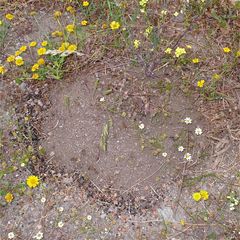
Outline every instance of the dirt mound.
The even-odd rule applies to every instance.
[[[90,179],[94,184],[100,188],[105,187],[110,187],[115,190],[119,190],[123,193],[133,190],[141,192],[149,193],[151,188],[162,189],[171,185],[171,182],[176,180],[177,174],[183,167],[183,158],[177,150],[177,145],[183,143],[187,140],[182,131],[183,125],[181,121],[184,117],[189,116],[195,120],[200,118],[194,109],[184,109],[186,98],[179,93],[175,93],[174,101],[168,103],[168,108],[169,114],[164,117],[162,116],[157,120],[153,117],[142,117],[141,121],[118,114],[111,113],[106,107],[105,100],[108,96],[101,99],[101,91],[96,93],[94,86],[96,79],[94,75],[87,75],[80,78],[84,81],[76,81],[71,84],[67,84],[61,83],[58,88],[53,91],[52,96],[52,107],[48,112],[43,127],[47,136],[43,144],[51,158],[52,163],[59,168],[71,174],[79,174]],[[138,127],[143,122],[144,129]],[[168,157],[162,155],[165,151]],[[189,131],[194,126],[190,126]]]

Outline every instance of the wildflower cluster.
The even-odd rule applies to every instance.
[[[192,197],[194,201],[199,202],[197,201],[203,200],[205,201],[209,199],[209,195],[208,191],[204,190],[201,190],[198,192],[193,193]]]
[[[151,26],[148,26],[145,30],[144,35],[147,39],[149,37],[153,30],[153,26],[149,25]]]
[[[240,202],[240,198],[237,196],[236,192],[232,191],[227,197],[227,198],[229,202],[230,211],[231,211],[235,210],[237,206],[238,206]]]
[[[175,49],[174,53],[174,57],[177,58],[177,59],[182,57],[187,54],[187,49],[192,49],[192,46],[191,45],[187,45],[184,47],[179,47],[179,46]],[[169,47],[167,48],[166,48],[164,52],[167,54],[171,54],[173,49]],[[194,63],[198,63],[199,61],[199,59],[197,58],[195,58],[191,61]]]
[[[138,49],[140,45],[140,40],[135,39],[133,43],[135,49]]]
[[[177,47],[175,51],[175,56],[178,58],[183,55],[187,53],[186,52],[185,48]]]
[[[146,11],[146,7],[148,2],[148,0],[140,0],[139,3],[140,7],[140,11],[144,13]]]
[[[192,155],[188,152],[186,152],[183,157],[185,160],[190,161],[192,160]],[[187,118],[183,119],[183,122],[187,125],[192,124],[192,119],[189,117],[185,117]],[[199,127],[197,127],[194,132],[195,132],[195,133],[197,136],[202,134],[203,132],[201,128]],[[178,149],[179,152],[184,152],[185,148],[183,146],[179,146]]]

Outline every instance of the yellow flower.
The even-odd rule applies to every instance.
[[[30,188],[34,188],[38,186],[39,184],[39,178],[37,176],[31,175],[33,176],[29,176],[26,181],[27,184]]]
[[[216,73],[214,74],[213,74],[212,78],[216,80],[220,80],[221,79],[221,75],[220,75]]]
[[[197,202],[201,200],[201,194],[199,192],[195,192],[194,194],[193,192],[192,198]]]
[[[83,1],[82,5],[85,7],[88,7],[89,6],[89,2],[87,1]]]
[[[192,46],[190,45],[186,45],[186,48],[191,49],[192,49]]]
[[[200,80],[197,82],[197,86],[200,88],[203,88],[205,81],[206,80]]]
[[[171,54],[172,50],[171,48],[167,48],[165,51],[165,53],[170,54]]]
[[[145,37],[148,37],[151,33],[153,29],[153,26],[150,26],[146,28],[144,34]]]
[[[7,62],[10,62],[8,63],[15,61],[15,56],[14,55],[10,55],[9,57],[8,55]]]
[[[39,63],[38,65],[37,63],[33,65],[31,69],[32,72],[34,72],[39,69]]]
[[[22,66],[24,63],[24,61],[22,57],[18,56],[17,56],[15,60],[15,64],[18,66]]]
[[[28,122],[30,118],[28,117],[30,116],[27,116],[24,118],[25,122]]]
[[[40,65],[41,65],[45,64],[45,60],[42,58],[41,58],[36,62]]]
[[[224,47],[223,49],[224,53],[228,53],[231,52],[231,49],[227,47]]]
[[[40,56],[45,54],[46,52],[46,48],[39,48],[37,51],[38,55]]]
[[[240,57],[240,49],[238,52],[237,50],[236,57]]]
[[[140,40],[135,39],[133,43],[135,49],[139,48],[140,44]]]
[[[10,21],[14,19],[14,15],[9,13],[5,15],[6,19],[10,20]]]
[[[68,6],[66,10],[72,14],[74,14],[76,12],[75,8],[71,7],[73,6]]]
[[[102,24],[102,29],[106,29],[107,28],[107,24],[105,23]]]
[[[70,44],[68,42],[64,42],[61,44],[61,48],[60,46],[58,50],[61,51],[65,51],[66,49],[67,48],[68,48]]]
[[[110,23],[110,27],[112,30],[116,30],[120,28],[120,23],[115,21],[113,21]]]
[[[52,32],[51,36],[52,34],[52,37],[62,37],[63,36],[63,32],[57,31],[53,31],[55,32]]]
[[[32,75],[32,79],[38,79],[39,78],[39,74],[35,73]],[[29,184],[28,185],[29,187]],[[38,184],[37,183],[37,185],[38,185]]]
[[[85,26],[89,23],[88,22],[87,20],[83,20],[82,22],[81,20],[81,25],[84,26]]]
[[[77,50],[77,45],[73,44],[71,45],[66,49],[70,52],[73,52]]]
[[[200,194],[202,199],[204,200],[208,200],[209,197],[209,193],[205,190],[200,190]]]
[[[57,37],[58,31],[55,31],[51,33],[52,38],[53,37]]]
[[[2,65],[0,65],[0,74],[2,74],[3,75],[6,71],[5,67]]]
[[[148,0],[140,0],[139,3],[140,6],[144,8],[145,8],[148,2]]]
[[[35,11],[31,11],[30,14],[30,16],[34,16],[38,13]]]
[[[40,44],[44,47],[48,45],[48,42],[46,41],[44,41]]]
[[[59,11],[55,11],[54,14],[55,19],[56,18],[61,17],[62,13]]]
[[[199,63],[199,59],[198,58],[194,58],[193,60],[192,58],[192,62],[195,64]]]
[[[15,56],[19,56],[22,52],[19,50],[18,49],[15,53]]]
[[[35,41],[33,41],[29,43],[30,48],[31,47],[35,47],[37,44],[37,42]]]
[[[57,34],[60,38],[61,37],[63,36],[63,32],[59,31],[58,30]]]
[[[75,25],[74,24],[70,24],[66,26],[66,30],[71,33],[72,31],[73,33],[75,29]]]
[[[58,48],[58,50],[63,52],[64,51],[67,49],[63,46],[62,46]]]
[[[20,47],[19,51],[24,52],[27,50],[27,46],[24,45]]]
[[[180,223],[183,227],[185,225],[185,221],[186,220],[182,219],[181,218]]]
[[[65,9],[70,12],[73,8],[72,6],[69,6]]]
[[[61,46],[64,46],[66,48],[70,45],[69,42],[63,42]]]
[[[5,196],[5,201],[8,203],[12,202],[13,198],[14,198],[13,194],[9,192],[9,194],[8,192]]]
[[[185,48],[183,48],[177,47],[175,51],[175,55],[177,58],[184,54],[186,54],[186,52]]]

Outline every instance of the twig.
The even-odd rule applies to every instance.
[[[56,130],[57,125],[58,127],[59,121],[58,119],[57,122],[53,128],[52,127],[51,131],[47,132],[49,133],[53,131],[55,128]]]
[[[104,192],[91,180],[90,181],[98,190],[99,191],[102,193]]]
[[[136,223],[146,223],[157,222],[161,222],[164,220],[160,219],[154,219],[152,220],[139,221],[135,220],[127,220],[127,222]]]
[[[159,197],[157,198],[162,198],[163,199],[156,191],[151,185],[150,187],[154,193]]]

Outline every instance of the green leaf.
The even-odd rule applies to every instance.
[[[7,192],[5,191],[7,190],[1,189],[0,190],[0,196],[2,196],[6,195]]]

